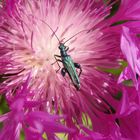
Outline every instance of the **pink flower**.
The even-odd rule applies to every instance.
[[[82,126],[80,126],[81,129],[79,133],[75,133],[77,134],[73,135],[72,139],[71,137],[70,140],[125,140],[125,139],[122,135],[120,131],[120,130],[119,126],[112,125],[112,129],[109,135],[106,135],[106,136],[101,133],[92,131],[91,129],[87,129],[86,127]]]
[[[114,86],[113,90],[110,86],[113,86],[116,81],[114,80],[113,76],[100,70],[101,68],[106,68],[118,67],[118,60],[120,51],[119,48],[119,38],[117,34],[115,34],[109,29],[108,24],[105,18],[109,13],[110,6],[105,6],[102,1],[96,1],[86,0],[81,2],[78,0],[66,1],[68,0],[59,1],[49,0],[35,1],[24,1],[20,0],[16,1],[11,1],[7,0],[6,8],[8,12],[8,15],[4,10],[0,17],[5,19],[1,21],[0,32],[1,43],[0,47],[1,51],[0,60],[0,73],[4,74],[6,80],[1,85],[1,91],[7,91],[7,96],[12,96],[12,92],[15,87],[19,87],[25,80],[31,71],[30,89],[37,92],[31,97],[35,100],[45,99],[47,103],[47,109],[50,110],[53,108],[53,103],[56,110],[56,112],[60,106],[63,112],[75,115],[81,115],[76,112],[87,111],[95,108],[99,108],[106,105],[106,109],[100,109],[103,113],[109,106],[101,99],[110,96],[110,93],[116,93],[117,90]],[[52,65],[55,61],[54,56],[55,54],[60,55],[59,47],[59,43],[57,39],[48,25],[53,29],[60,40],[64,42],[77,33],[77,35],[65,44],[70,47],[68,54],[70,55],[74,62],[79,63],[82,68],[82,73],[79,78],[81,86],[80,90],[77,91],[71,82],[70,77],[67,73],[65,77],[62,76],[60,71],[56,73],[58,68],[57,63]],[[59,63],[61,67],[62,69],[62,63]],[[96,104],[95,107],[91,104]],[[78,34],[80,31],[84,31]]]
[[[116,111],[116,118],[118,119],[119,125],[119,132],[121,133],[121,137],[122,137],[129,140],[134,139],[139,140],[140,138],[139,134],[140,132],[139,120],[140,114],[140,101],[139,94],[134,87],[123,86],[122,89],[123,95],[122,93],[122,98],[117,110]]]
[[[73,130],[69,128],[69,129],[62,125],[60,122],[61,119],[64,119],[64,117],[60,117],[56,115],[51,115],[46,112],[40,111],[39,110],[40,105],[41,107],[41,102],[34,101],[30,101],[28,97],[30,92],[29,93],[29,89],[27,89],[27,83],[25,83],[23,87],[17,91],[17,95],[14,98],[14,99],[9,102],[10,110],[9,112],[0,116],[0,122],[2,122],[3,126],[2,130],[0,132],[0,139],[3,140],[19,140],[21,135],[21,131],[23,131],[26,140],[42,140],[43,138],[43,134],[46,134],[48,139],[54,140],[58,140],[58,139],[55,133],[60,133],[58,132],[65,133],[70,133],[75,131]]]
[[[132,113],[119,119],[120,123],[120,131],[122,134],[122,136],[129,140],[136,139],[134,140],[139,140],[140,138],[139,134],[140,132],[139,119],[140,115],[140,111],[138,110],[137,110],[133,112]]]
[[[122,20],[138,20],[140,11],[138,6],[140,1],[131,2],[131,1],[122,0],[119,10],[113,18],[109,19],[105,18],[110,14],[111,5],[107,6],[101,0],[97,1],[91,0],[45,0],[35,1],[13,0],[6,0],[6,5],[0,8],[0,73],[3,77],[3,81],[0,86],[1,92],[5,94],[10,108],[10,112],[0,116],[0,121],[3,122],[3,127],[0,133],[0,139],[6,140],[11,139],[19,140],[21,131],[24,131],[26,140],[41,140],[44,133],[49,140],[55,140],[59,139],[56,134],[60,132],[69,133],[68,140],[112,140],[139,139],[139,97],[138,95],[139,79],[136,75],[140,75],[139,60],[139,40],[135,35],[139,33],[140,29],[137,22],[133,22],[125,23],[122,28],[121,25],[115,28],[109,25]],[[71,58],[73,63],[79,63],[82,69],[82,73],[78,78],[80,85],[77,90],[75,85],[72,81],[72,76],[66,71],[57,71],[59,67],[55,60],[54,55],[61,55],[59,46],[61,42],[70,48],[67,52]],[[118,60],[121,58],[125,59],[128,63],[128,65],[121,74],[119,80],[120,83],[126,80],[132,79],[137,91],[133,88],[122,88],[123,85],[117,85],[117,77],[103,71],[112,68],[119,68]],[[85,122],[88,123],[89,117],[93,128],[84,127],[83,116],[85,114]],[[122,91],[120,100],[115,99],[118,91]],[[62,70],[64,62],[58,62]],[[67,117],[59,117],[55,114],[63,114]],[[65,127],[59,122],[63,119]],[[76,72],[77,76],[79,72],[77,68]],[[74,66],[79,68],[77,64]],[[121,50],[119,47],[121,43]],[[133,94],[130,96],[131,91]],[[122,57],[122,52],[124,56]]]
[[[120,83],[126,80],[131,80],[133,81],[133,85],[135,86],[137,90],[139,90],[139,86],[140,66],[139,60],[140,56],[140,46],[139,48],[140,43],[139,42],[140,40],[138,36],[139,36],[140,30],[139,24],[140,24],[139,20],[140,18],[139,11],[140,13],[140,7],[138,6],[140,3],[140,1],[138,0],[131,1],[129,0],[121,0],[121,2],[119,8],[117,12],[109,21],[112,25],[112,23],[119,23],[114,26],[113,25],[113,30],[121,34],[121,41],[120,39],[121,45],[121,49],[123,54],[122,59],[126,61],[128,64],[128,65],[123,71],[120,76],[118,81]],[[120,23],[118,22],[122,21],[122,23]]]
[[[125,69],[120,76],[119,81],[120,82],[125,81],[123,80],[128,80],[132,79],[134,84],[138,90],[139,81],[137,75],[140,75],[140,53],[138,40],[135,36],[135,35],[129,28],[124,26],[123,29],[121,40],[121,48],[124,55],[128,63],[128,65]]]
[[[139,103],[140,105],[140,99],[138,95],[138,93],[134,87],[122,86],[122,90],[123,94],[120,102],[120,106],[119,104],[117,111],[116,109],[116,116],[119,117],[121,116],[122,117],[130,115],[131,113],[135,111],[140,110]]]
[[[81,134],[79,131],[79,134],[75,134],[72,138],[72,140],[107,140],[102,134],[95,132],[91,131],[91,130],[86,128],[82,126],[81,127]]]
[[[30,78],[28,85],[30,92],[28,96],[28,100],[42,102],[42,104],[39,111],[43,111],[51,113],[58,113],[60,112],[67,115],[66,121],[66,125],[71,128],[70,125],[82,124],[83,113],[90,117],[93,124],[95,133],[100,133],[107,136],[112,132],[112,127],[116,128],[116,123],[113,115],[119,102],[114,99],[119,90],[116,81],[117,78],[110,74],[103,71],[104,69],[115,68],[119,67],[118,60],[120,57],[119,38],[120,38],[119,34],[114,32],[110,26],[106,18],[110,13],[111,6],[105,5],[102,0],[97,1],[89,0],[85,0],[81,1],[77,0],[62,0],[58,1],[54,0],[28,1],[20,0],[7,0],[6,6],[4,8],[0,13],[0,73],[3,75],[4,81],[1,85],[1,92],[5,93],[6,97],[9,102],[15,97],[15,91],[21,88],[30,73]],[[54,55],[60,55],[59,44],[57,37],[63,42],[67,41],[65,45],[69,47],[68,55],[70,55],[73,61],[81,65],[82,69],[82,72],[79,78],[81,87],[78,92],[71,81],[71,77],[66,73],[65,77],[62,76],[61,71],[55,72],[59,69],[57,63],[53,64],[55,61]],[[62,68],[64,64],[60,63],[59,64]]]
[[[134,1],[130,0],[121,0],[120,3],[119,8],[115,15],[113,16],[112,17],[110,20],[111,23],[115,23],[121,21],[133,21],[138,20],[140,19],[140,15],[139,12],[140,14],[140,9],[139,4],[140,6],[140,0],[132,0]]]

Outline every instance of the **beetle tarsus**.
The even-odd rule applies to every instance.
[[[66,73],[66,69],[64,68],[62,68],[61,71],[62,76],[64,77]]]
[[[62,57],[58,55],[54,55],[54,57],[56,61],[55,62],[50,65],[52,65],[56,63],[57,63],[58,67],[59,67],[57,71],[56,69],[56,74],[60,69],[61,68],[58,62],[61,62],[62,64],[62,60],[58,59],[59,56],[59,58]]]
[[[82,69],[80,64],[78,63],[74,63],[75,68],[81,69],[80,70],[78,77],[79,75],[79,78],[82,72]]]

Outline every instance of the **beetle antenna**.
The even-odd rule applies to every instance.
[[[42,20],[40,21],[42,22],[48,26],[55,36],[59,42],[60,44],[60,41],[54,30],[53,30],[49,24]]]
[[[80,31],[71,37],[62,44],[64,44],[70,40],[77,35],[85,31],[91,31],[89,30],[84,30]]]

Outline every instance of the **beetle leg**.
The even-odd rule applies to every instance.
[[[61,67],[60,66],[58,62],[58,61],[61,62],[63,62],[59,59],[57,58],[60,57],[58,58],[62,57],[58,55],[54,55],[54,57],[56,61],[55,62],[50,65],[52,65],[56,63],[57,63],[58,67],[59,67],[57,71],[56,69],[56,74],[60,69]]]
[[[79,78],[82,72],[82,69],[80,64],[78,63],[74,63],[75,68],[81,69],[80,70],[78,77],[79,75]]]
[[[64,77],[66,73],[66,69],[64,68],[62,68],[61,71],[62,76]]]
[[[62,57],[58,55],[54,55],[54,57]]]
[[[56,63],[57,62],[58,63],[58,61],[61,62],[63,61],[57,58],[59,57],[60,58],[62,57],[58,55],[54,55],[54,57],[56,61],[50,65],[52,65]],[[58,64],[58,65],[59,65],[60,64]]]
[[[69,49],[69,47],[66,46],[65,49],[66,53]]]

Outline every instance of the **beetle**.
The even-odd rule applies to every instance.
[[[71,57],[71,56],[67,54],[67,52],[69,48],[64,45],[64,43],[60,43],[59,47],[60,51],[60,55],[54,55],[56,61],[59,67],[59,69],[56,71],[59,71],[60,69],[60,66],[58,62],[62,62],[63,66],[63,68],[61,69],[61,73],[63,77],[64,77],[67,72],[73,84],[78,91],[80,88],[80,82],[79,78],[82,72],[82,69],[80,64],[79,63],[75,63]],[[77,75],[76,68],[80,69],[79,75],[78,73]]]
[[[77,90],[80,90],[80,82],[79,78],[82,72],[82,69],[80,64],[79,63],[75,63],[71,57],[67,52],[69,49],[69,47],[65,46],[65,43],[72,39],[74,37],[82,32],[86,31],[89,32],[89,30],[83,30],[77,33],[71,37],[63,43],[60,41],[56,34],[53,30],[49,24],[44,21],[41,22],[45,23],[48,26],[53,33],[57,39],[59,43],[59,46],[58,47],[60,51],[60,55],[56,55],[55,53],[54,57],[56,61],[53,63],[52,64],[52,65],[56,63],[58,64],[59,68],[56,72],[58,72],[59,71],[61,67],[60,67],[59,63],[60,61],[63,65],[63,68],[61,69],[61,73],[63,77],[66,75],[67,72],[74,86]],[[76,70],[77,69],[79,69],[80,70],[79,75]]]

